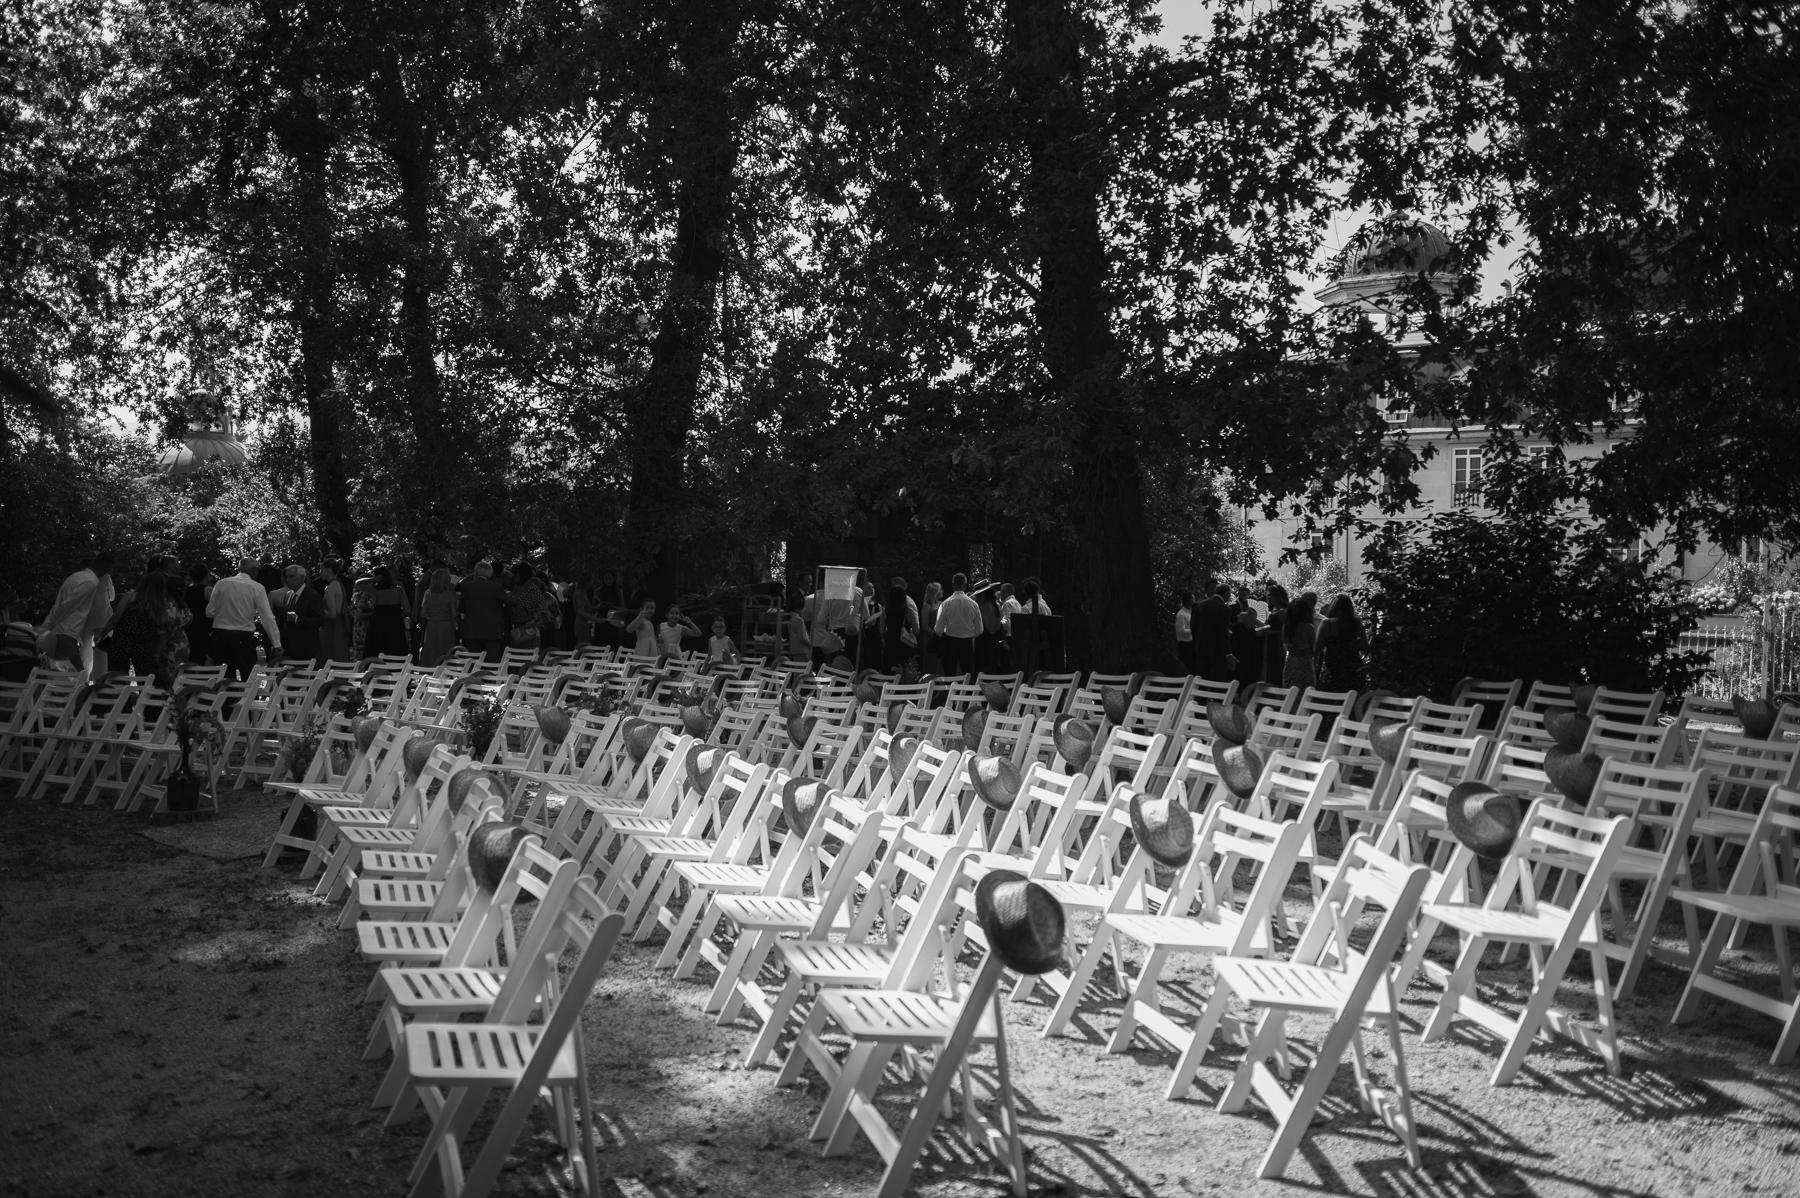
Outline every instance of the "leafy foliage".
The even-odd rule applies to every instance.
[[[1375,586],[1366,594],[1372,682],[1404,694],[1429,694],[1445,699],[1462,677],[1539,680],[1560,684],[1590,682],[1626,689],[1684,692],[1700,673],[1702,656],[1677,649],[1678,636],[1695,625],[1699,613],[1680,582],[1648,560],[1619,560],[1597,533],[1572,530],[1570,522],[1549,517],[1496,520],[1454,511],[1419,522],[1397,522],[1366,552]]]

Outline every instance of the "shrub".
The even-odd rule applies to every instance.
[[[1494,519],[1450,511],[1425,520],[1392,523],[1364,551],[1374,584],[1365,597],[1369,621],[1371,683],[1403,693],[1447,697],[1457,681],[1465,677],[1599,683],[1624,689],[1687,691],[1704,667],[1703,654],[1677,651],[1678,637],[1696,624],[1699,613],[1680,580],[1651,561],[1617,560],[1597,533],[1551,515]]]

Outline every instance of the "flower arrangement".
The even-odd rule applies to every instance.
[[[505,712],[505,702],[497,694],[476,699],[464,708],[459,718],[460,725],[467,734],[477,760],[485,758],[492,741],[500,726]]]
[[[222,749],[224,742],[224,728],[212,712],[191,708],[190,700],[194,691],[179,692],[173,700],[178,710],[173,727],[180,756],[168,780],[167,806],[171,810],[193,810],[198,804],[198,798],[209,763]]]

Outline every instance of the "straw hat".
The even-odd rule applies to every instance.
[[[992,870],[975,887],[976,914],[991,950],[1008,969],[1027,975],[1038,975],[1061,966],[1066,922],[1062,906],[1046,889],[1013,870]]]
[[[1173,869],[1187,864],[1193,854],[1195,835],[1192,815],[1183,803],[1176,798],[1158,797],[1134,791],[1129,805],[1130,819],[1135,839],[1154,860]]]
[[[383,722],[379,716],[360,716],[351,722],[355,741],[359,749],[366,752],[377,735]]]
[[[408,780],[416,780],[440,741],[421,735],[409,739],[402,748],[402,756],[403,766]]]
[[[782,693],[778,702],[778,712],[783,719],[790,719],[802,713],[806,704],[805,699],[793,690],[787,690]]]
[[[1732,702],[1747,737],[1755,739],[1768,739],[1779,716],[1779,707],[1764,698],[1733,697]]]
[[[1384,688],[1378,688],[1362,693],[1354,702],[1352,708],[1352,719],[1361,722],[1368,720],[1367,713],[1373,709],[1377,703],[1387,698],[1393,697],[1395,692]]]
[[[1397,761],[1403,740],[1410,728],[1410,724],[1397,720],[1386,720],[1374,726],[1369,733],[1369,740],[1374,753],[1385,762],[1393,764]]]
[[[886,715],[886,726],[888,731],[891,736],[897,731],[906,712],[911,705],[903,700],[896,700],[888,704]]]
[[[852,689],[854,696],[860,704],[873,704],[879,701],[881,694],[881,687],[869,679],[863,678],[855,682]]]
[[[1253,730],[1253,722],[1244,708],[1233,704],[1210,702],[1206,705],[1207,720],[1213,731],[1216,740],[1228,745],[1245,743]]]
[[[1559,745],[1548,749],[1545,754],[1544,770],[1555,789],[1578,806],[1586,807],[1604,765],[1604,759],[1598,754],[1581,752],[1564,748]]]
[[[903,773],[923,743],[918,737],[905,736],[894,739],[889,751],[889,763],[888,768],[890,776],[896,779]]]
[[[572,726],[568,713],[559,706],[534,706],[533,711],[540,731],[545,738],[553,744],[561,745]]]
[[[1123,724],[1130,705],[1131,694],[1123,688],[1103,686],[1101,690],[1102,707],[1107,719],[1115,725]]]
[[[1448,826],[1452,834],[1479,857],[1491,860],[1504,857],[1514,844],[1521,822],[1521,816],[1516,799],[1478,781],[1460,783],[1451,791],[1445,805]]]
[[[1022,784],[1020,772],[1010,759],[992,755],[970,756],[967,768],[970,779],[978,796],[987,805],[998,810],[1009,810],[1017,800]]]
[[[659,726],[638,716],[626,721],[621,731],[626,750],[633,762],[642,763],[656,741]]]
[[[704,739],[711,733],[713,721],[701,705],[681,706],[679,713],[684,729],[689,735],[698,739]]]
[[[1549,716],[1545,721],[1546,730],[1557,745],[1569,750],[1580,750],[1584,745],[1592,721],[1587,714],[1579,712],[1565,712]]]
[[[1072,769],[1079,770],[1087,763],[1093,751],[1096,731],[1090,724],[1071,715],[1064,715],[1056,718],[1053,728],[1053,740],[1057,753]]]
[[[787,730],[790,741],[797,748],[804,746],[819,722],[819,718],[795,715],[787,720]]]
[[[1599,688],[1597,684],[1590,683],[1572,687],[1572,697],[1577,711],[1586,712],[1591,706],[1597,694]]]
[[[984,696],[990,708],[998,714],[1006,714],[1010,705],[1011,693],[1006,685],[996,680],[989,680],[981,684]]]
[[[480,767],[466,766],[455,771],[449,778],[446,784],[446,801],[453,815],[460,813],[473,786],[484,775]]]
[[[829,668],[839,670],[854,670],[854,662],[846,655],[840,653],[832,658],[828,664]]]
[[[823,782],[802,776],[790,777],[784,785],[782,793],[782,808],[788,824],[797,834],[805,836],[818,812],[825,804],[829,790]]]
[[[978,745],[985,730],[988,709],[973,705],[962,714],[961,727],[963,746],[966,750],[973,750]]]
[[[717,769],[724,760],[728,751],[724,748],[696,743],[690,745],[685,764],[689,786],[703,795],[709,791]]]
[[[502,823],[488,823],[473,831],[468,838],[466,857],[471,873],[479,889],[488,893],[496,891],[504,880],[510,862],[519,844],[528,834],[525,829],[517,825]]]

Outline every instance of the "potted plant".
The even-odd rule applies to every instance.
[[[485,759],[492,740],[498,730],[505,711],[505,702],[497,694],[474,700],[464,708],[459,719],[462,728],[467,734],[477,760]]]
[[[200,796],[210,770],[210,762],[223,746],[224,729],[212,712],[192,709],[188,701],[193,692],[184,692],[176,697],[177,711],[175,733],[179,754],[177,762],[166,783],[165,807],[172,812],[190,812],[198,809]]]

